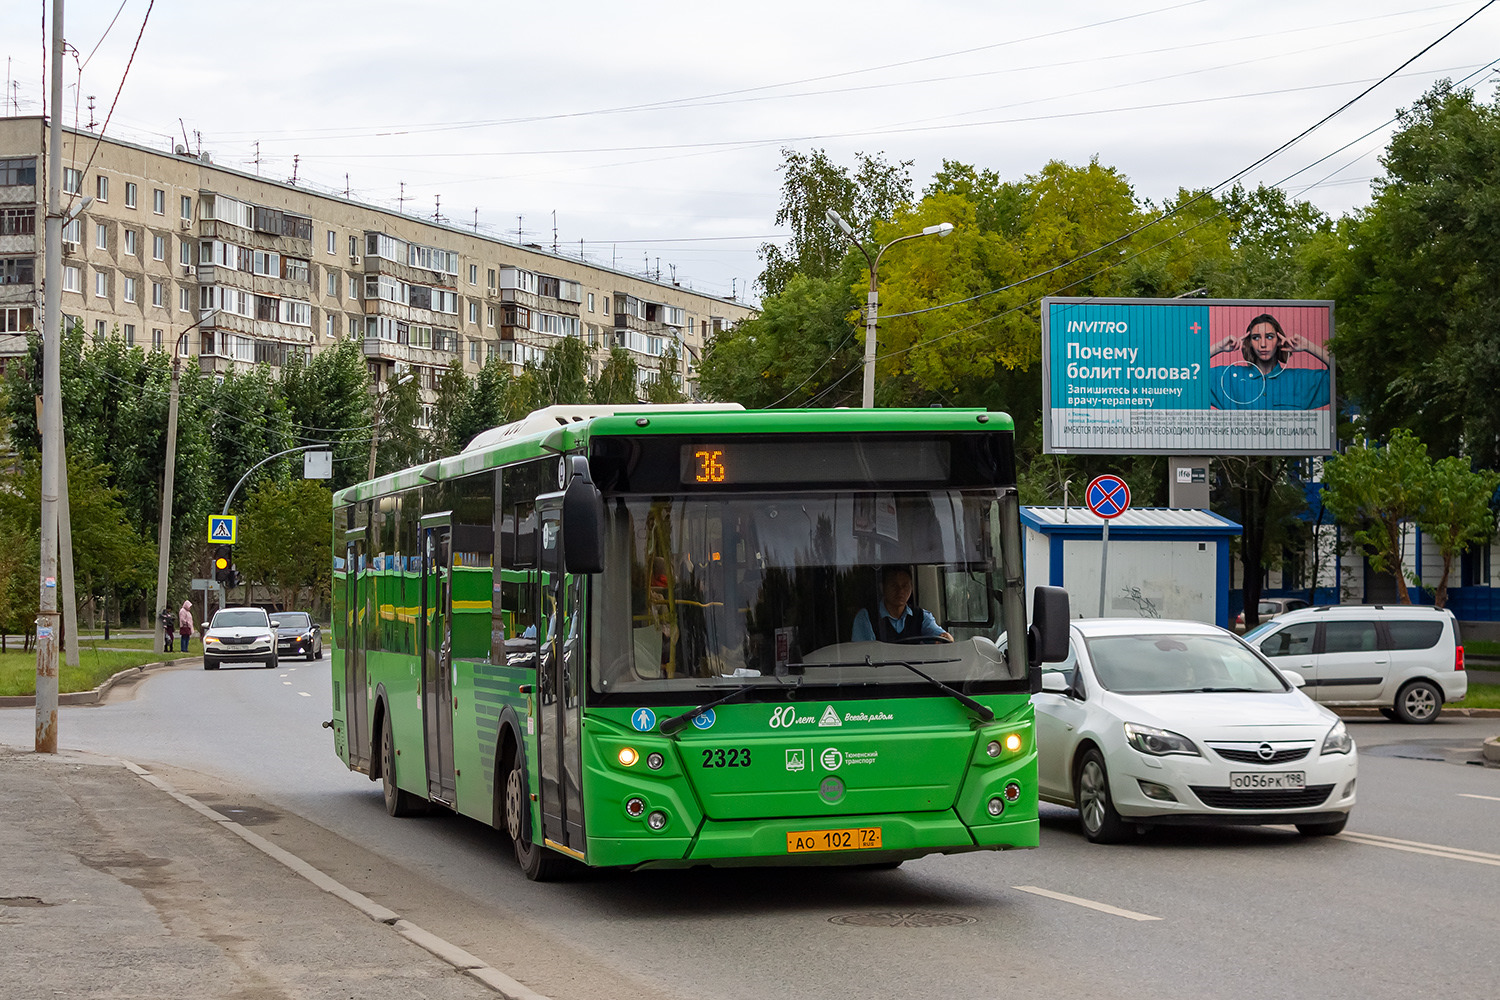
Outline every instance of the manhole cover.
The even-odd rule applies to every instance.
[[[960,914],[925,911],[892,911],[884,912],[845,914],[829,918],[829,922],[838,925],[873,927],[943,927],[963,925],[976,922],[976,918]]]

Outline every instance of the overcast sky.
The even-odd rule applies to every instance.
[[[64,122],[101,124],[120,89],[108,134],[158,148],[185,141],[230,166],[280,179],[302,182],[394,209],[404,191],[406,211],[470,225],[493,235],[553,246],[564,252],[623,269],[655,271],[710,294],[754,297],[759,244],[775,237],[782,148],[821,149],[845,165],[860,151],[909,160],[918,192],[947,158],[1020,179],[1054,158],[1081,164],[1093,156],[1125,173],[1139,197],[1161,200],[1182,187],[1216,186],[1326,116],[1481,9],[1486,0],[1252,0],[944,0],[832,3],[825,0],[762,0],[742,5],[580,0],[564,3],[170,0],[142,0],[72,0],[68,6]],[[1500,77],[1483,67],[1500,56],[1500,4],[1488,9],[1301,143],[1245,176],[1248,183],[1277,183],[1350,142],[1349,148],[1285,182],[1287,189],[1337,215],[1366,205],[1391,118],[1439,79],[1470,77],[1487,101]],[[0,55],[7,59],[6,113],[39,114],[45,92],[43,16],[52,0],[8,0],[0,5]]]

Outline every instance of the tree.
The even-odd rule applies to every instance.
[[[332,492],[317,481],[298,479],[289,481],[265,481],[247,498],[239,528],[240,539],[236,547],[235,564],[246,582],[254,581],[274,589],[283,608],[299,607],[303,591],[310,591],[314,615],[320,613],[331,583]]]
[[[688,398],[681,388],[680,360],[675,343],[669,345],[661,357],[658,377],[650,382],[646,387],[646,401],[655,404],[670,404],[687,402]]]
[[[596,404],[628,404],[638,402],[637,386],[638,366],[625,349],[616,345],[611,347],[608,357],[591,386],[591,394]]]
[[[1407,430],[1393,431],[1386,446],[1357,445],[1325,462],[1323,502],[1341,522],[1353,529],[1353,540],[1365,551],[1373,568],[1380,572],[1389,572],[1395,577],[1399,603],[1411,603],[1406,581],[1402,543],[1404,523],[1416,521],[1424,512],[1431,478],[1426,446]]]
[[[1495,500],[1500,473],[1471,470],[1468,460],[1451,456],[1436,461],[1432,466],[1426,503],[1418,519],[1419,527],[1434,539],[1442,559],[1442,575],[1434,590],[1434,602],[1439,607],[1446,607],[1447,590],[1454,559],[1473,545],[1491,539],[1496,526]]]
[[[782,199],[774,224],[791,228],[791,238],[784,247],[773,243],[763,243],[759,251],[765,266],[758,283],[767,296],[779,294],[796,273],[813,278],[827,278],[840,271],[844,259],[851,251],[845,238],[826,218],[827,209],[835,209],[864,239],[875,221],[889,219],[898,207],[912,200],[911,161],[887,162],[882,154],[857,153],[855,172],[833,163],[822,149],[807,154],[783,148]]]
[[[369,375],[360,342],[348,339],[307,359],[298,354],[291,355],[282,370],[278,385],[297,445],[327,441],[332,444],[333,460],[332,489],[338,490],[358,482],[366,472],[367,450],[370,431],[366,399],[370,383]]]
[[[794,274],[781,293],[765,299],[759,315],[717,334],[707,346],[699,371],[699,390],[710,399],[738,402],[749,408],[858,405],[862,386],[858,377],[863,355],[863,339],[852,317],[857,316],[858,302],[852,290],[852,265],[842,276],[820,279]]]
[[[1330,260],[1327,294],[1339,303],[1339,327],[1332,344],[1339,365],[1340,389],[1360,404],[1371,436],[1382,437],[1396,427],[1408,428],[1442,455],[1467,454],[1484,469],[1500,467],[1500,408],[1494,405],[1494,387],[1500,383],[1500,221],[1500,103],[1478,104],[1472,91],[1455,89],[1445,80],[1404,111],[1383,159],[1384,175],[1376,179],[1374,203],[1340,227],[1339,252]]]
[[[384,393],[365,393],[368,422],[379,436],[376,452],[376,476],[419,465],[428,455],[429,446],[421,428],[422,405],[419,385],[416,379],[387,381]],[[368,472],[367,464],[361,473]]]

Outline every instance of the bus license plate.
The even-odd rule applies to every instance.
[[[880,827],[791,832],[787,833],[787,849],[789,853],[815,852],[860,849],[879,849],[882,845],[882,831]]]
[[[1305,787],[1305,772],[1235,772],[1230,774],[1229,788],[1234,791],[1302,791]]]

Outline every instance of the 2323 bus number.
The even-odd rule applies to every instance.
[[[746,767],[751,766],[751,752],[749,748],[735,748],[727,749],[702,749],[703,762],[701,766],[705,768]]]

